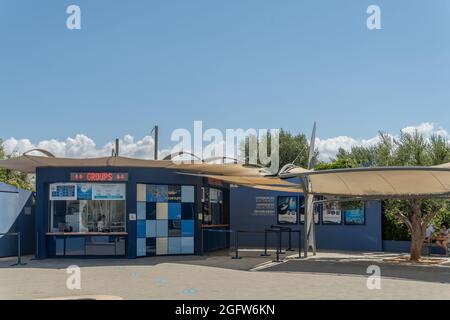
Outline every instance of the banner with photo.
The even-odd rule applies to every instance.
[[[93,184],[92,186],[93,200],[125,200],[126,198],[125,194],[126,192],[126,185],[124,184]]]
[[[49,197],[51,201],[56,201],[60,200],[65,201],[77,200],[77,185],[73,183],[56,183],[50,185],[50,197]]]
[[[277,203],[277,220],[278,224],[298,224],[298,197],[294,196],[278,196]]]
[[[77,199],[80,200],[92,200],[93,197],[92,184],[88,184],[86,183],[84,184],[78,184],[77,187]]]
[[[360,208],[345,209],[344,212],[344,223],[347,225],[364,225],[365,223],[365,209],[363,204]]]
[[[322,224],[342,224],[342,213],[341,209],[340,204],[339,202],[328,202],[324,204],[323,205],[322,220]]]
[[[314,208],[314,220],[315,224],[319,224],[320,222],[320,217],[321,205],[315,205]],[[304,213],[305,211],[304,198],[301,198],[300,203],[300,223],[303,224],[304,224]],[[313,199],[316,200],[318,199]]]

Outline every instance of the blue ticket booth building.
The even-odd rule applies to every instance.
[[[229,229],[229,186],[221,183],[197,176],[180,174],[173,170],[164,168],[112,167],[78,167],[37,167],[36,172],[36,220],[37,254],[38,258],[60,257],[124,257],[131,258],[165,255],[186,255],[197,254],[208,249],[202,241],[202,230],[206,228]],[[215,242],[227,246],[226,238]]]

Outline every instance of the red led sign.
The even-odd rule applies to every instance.
[[[87,172],[85,173],[71,173],[71,181],[76,182],[123,182],[128,181],[128,173],[123,173],[101,172]]]

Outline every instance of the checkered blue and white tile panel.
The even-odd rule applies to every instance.
[[[137,256],[171,255],[174,254],[194,254],[194,214],[195,210],[194,186],[166,185],[155,185],[137,184]]]

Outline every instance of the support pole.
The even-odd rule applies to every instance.
[[[304,191],[305,202],[304,227],[304,257],[306,258],[310,249],[312,249],[314,255],[316,255],[316,246],[315,233],[314,210],[314,196],[308,192],[311,188],[310,183],[308,177],[302,178],[302,184]]]

